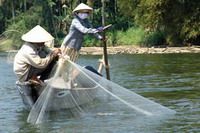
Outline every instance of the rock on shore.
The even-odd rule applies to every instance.
[[[118,46],[116,47],[109,47],[107,48],[108,54],[161,54],[178,53],[200,53],[200,46],[181,47],[174,47],[156,48],[153,47],[149,48],[144,47],[128,46]],[[103,53],[103,48],[101,47],[83,47],[80,52],[80,54],[87,55],[87,54],[94,55],[102,55]]]

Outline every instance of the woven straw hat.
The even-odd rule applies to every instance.
[[[44,42],[51,41],[55,38],[50,34],[43,28],[39,25],[36,26],[28,32],[26,34],[22,35],[22,40],[23,40],[27,42],[38,43]]]
[[[90,12],[93,10],[92,8],[87,5],[83,3],[79,4],[73,11],[73,13],[84,10],[86,10]]]

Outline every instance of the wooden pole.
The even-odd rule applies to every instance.
[[[105,32],[104,30],[102,34],[103,38],[103,44],[104,58],[105,65],[106,75],[107,79],[110,80],[109,66],[108,61],[107,49],[107,45],[106,40]],[[105,1],[103,0],[101,0],[102,4],[102,11],[101,9],[102,13],[101,11],[102,17],[102,25],[104,28],[105,24],[105,13],[104,15],[105,11],[104,12],[105,8]]]

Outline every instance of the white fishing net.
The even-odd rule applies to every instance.
[[[101,76],[74,63],[69,60],[60,59],[52,78],[46,81],[46,85],[43,91],[31,110],[27,120],[28,122],[33,124],[37,124],[41,123],[45,121],[53,121],[52,115],[66,120],[70,117],[84,117],[84,115],[92,115],[90,116],[99,115],[112,114],[123,115],[140,116],[148,116],[146,117],[158,116],[160,117],[170,115],[175,113],[175,111],[161,105],[139,95],[108,80]],[[58,113],[62,111],[62,114]]]

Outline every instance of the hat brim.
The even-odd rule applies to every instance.
[[[23,35],[22,35],[21,39],[27,42],[38,43],[46,42],[54,40],[54,37],[50,34],[44,29],[40,26],[38,25],[36,26],[31,30],[25,34]]]
[[[73,13],[82,11],[83,10],[89,10],[87,11],[91,12],[94,10],[92,8],[87,5],[83,3],[79,4],[73,11]]]
[[[72,11],[74,12],[72,13],[81,12],[85,12],[92,13],[93,10],[83,9],[81,10]]]

